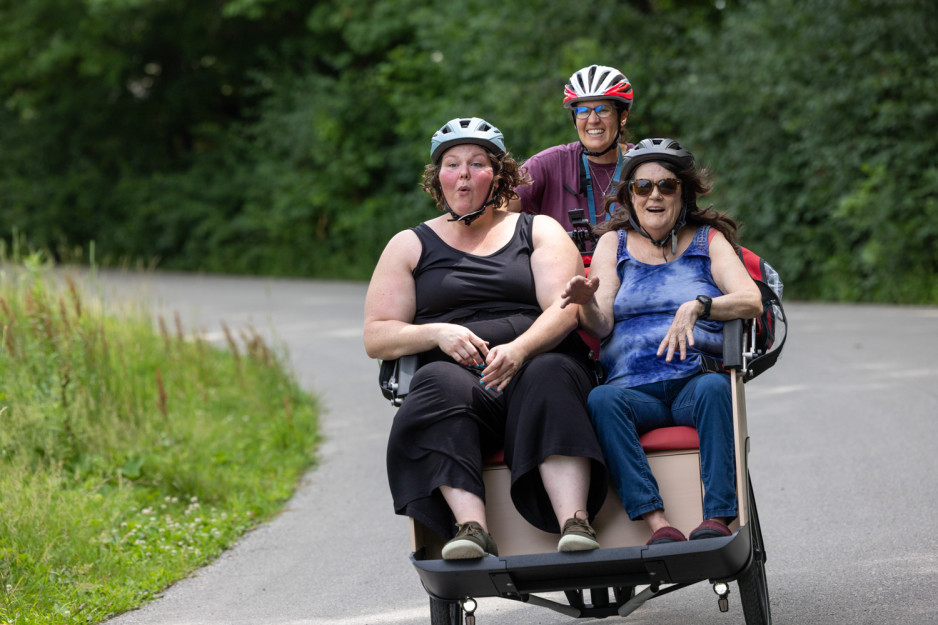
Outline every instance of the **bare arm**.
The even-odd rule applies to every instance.
[[[577,306],[568,306],[562,309],[560,295],[569,278],[574,275],[584,275],[582,260],[574,244],[558,222],[550,217],[535,215],[533,225],[534,249],[531,256],[531,264],[538,301],[543,311],[528,330],[511,342],[492,348],[487,359],[487,365],[483,372],[483,380],[487,388],[503,389],[527,359],[553,348],[577,326]]]
[[[616,259],[618,244],[618,232],[608,232],[599,239],[593,254],[590,269],[590,277],[576,276],[569,281],[561,295],[561,308],[571,304],[580,304],[579,317],[580,325],[590,334],[597,338],[603,338],[612,332],[614,324],[613,305],[620,283],[616,269]]]
[[[761,294],[733,247],[721,233],[717,232],[710,243],[711,270],[714,280],[724,295],[713,299],[711,307],[710,317],[717,320],[746,319],[756,317],[762,313]]]
[[[460,364],[470,365],[483,363],[488,351],[486,343],[468,329],[455,324],[437,323],[416,325],[412,323],[416,313],[416,290],[412,272],[419,259],[421,246],[416,234],[408,230],[395,235],[387,245],[376,266],[366,295],[365,306],[364,343],[368,357],[388,360],[395,359],[403,355],[419,353],[438,347]]]
[[[714,281],[724,295],[712,298],[710,318],[715,320],[746,319],[758,316],[762,311],[761,296],[759,290],[731,245],[721,233],[717,232],[710,243],[711,271]],[[658,351],[659,356],[667,352],[666,361],[670,362],[675,352],[679,352],[681,360],[686,359],[686,349],[688,345],[694,345],[693,328],[703,309],[703,305],[695,299],[684,303],[679,308],[668,332],[660,344]]]

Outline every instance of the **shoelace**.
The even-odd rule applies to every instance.
[[[471,523],[467,523],[463,524],[457,524],[458,529],[456,537],[467,536],[473,536],[480,535],[484,532],[479,526]]]
[[[591,537],[595,537],[595,533],[587,521],[574,516],[567,520],[564,526],[564,533],[571,531],[587,534]]]

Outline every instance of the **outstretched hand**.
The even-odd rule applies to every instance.
[[[567,284],[561,294],[561,299],[560,308],[564,308],[570,304],[577,304],[581,305],[586,304],[592,299],[599,287],[600,282],[598,277],[592,278],[576,275]]]

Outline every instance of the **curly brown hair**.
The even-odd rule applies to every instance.
[[[495,206],[500,207],[507,205],[508,201],[513,200],[519,197],[514,188],[530,184],[530,180],[526,177],[526,171],[507,151],[502,157],[497,157],[487,150],[486,151],[493,168],[495,182],[493,196],[496,201]],[[440,166],[431,163],[426,165],[423,174],[422,189],[432,197],[440,211],[445,211],[445,201],[439,179]]]
[[[682,203],[687,209],[685,217],[687,226],[695,226],[708,225],[721,232],[734,247],[738,247],[738,235],[741,225],[725,213],[715,210],[711,204],[702,208],[697,205],[697,198],[710,192],[712,188],[709,171],[704,168],[698,169],[694,167],[682,168],[669,161],[649,161],[658,164],[672,172],[681,182]],[[618,207],[607,220],[592,227],[597,238],[608,232],[623,229],[634,229],[629,218],[637,219],[632,202],[629,181],[625,181],[618,186],[615,195],[608,195],[604,200],[604,210],[608,215],[614,203]]]

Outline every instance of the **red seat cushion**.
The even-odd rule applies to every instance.
[[[674,426],[652,430],[640,436],[640,442],[645,452],[699,449],[699,438],[695,428],[687,426]],[[504,463],[504,450],[500,450],[483,459],[483,466],[490,466]]]
[[[699,449],[699,438],[695,428],[687,426],[674,426],[652,430],[640,436],[640,442],[645,452],[693,449]]]
[[[500,464],[504,464],[504,450],[500,450],[484,458],[483,459],[483,466],[488,466]]]
[[[582,329],[578,329],[577,331],[581,339],[591,351],[591,357],[593,361],[598,360],[600,349],[600,340],[592,336]]]

